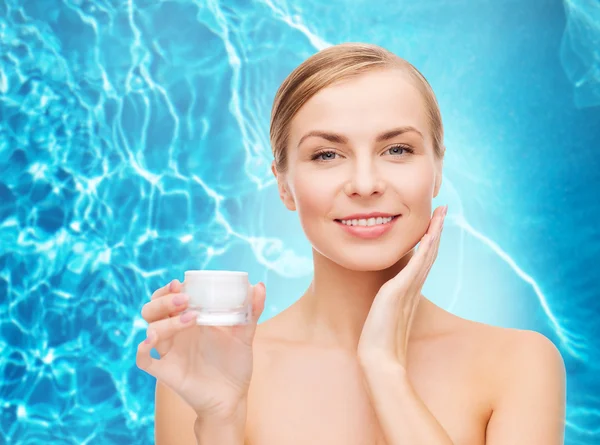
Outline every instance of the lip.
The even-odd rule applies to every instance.
[[[335,220],[341,220],[362,219],[367,219],[375,217],[390,217],[399,216],[396,214],[391,214],[380,212],[371,212],[373,213],[363,214],[356,214],[350,215],[342,218],[338,218]]]
[[[342,223],[341,220],[336,219],[335,223],[348,233],[353,236],[364,239],[374,239],[379,237],[388,232],[402,215],[378,214],[371,214],[368,216],[363,215],[359,218],[349,217],[343,219],[364,219],[377,216],[386,217],[393,216],[392,220],[384,224],[379,224],[372,226],[349,226]]]

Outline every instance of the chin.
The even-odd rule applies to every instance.
[[[389,249],[380,249],[373,251],[358,249],[350,249],[347,251],[338,251],[329,255],[324,255],[331,261],[346,269],[358,272],[369,272],[382,271],[393,267],[407,255],[411,253],[412,249],[393,250]]]
[[[341,239],[325,230],[305,230],[308,239],[316,252],[336,264],[346,269],[358,272],[368,272],[383,271],[394,267],[401,261],[408,261],[407,255],[412,256],[414,249],[422,236],[413,236],[413,231],[406,231],[401,234],[389,236],[385,239],[356,242],[349,242],[345,239]]]

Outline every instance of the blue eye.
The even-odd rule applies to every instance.
[[[334,151],[326,150],[328,151],[323,151],[315,153],[311,158],[312,160],[325,161],[333,160],[337,155]]]
[[[334,151],[330,150],[322,150],[312,155],[311,160],[320,162],[324,162],[331,161],[335,159],[340,156]],[[388,153],[394,156],[404,156],[408,153],[409,154],[415,153],[413,149],[407,146],[403,145],[395,145],[386,149],[386,153]]]
[[[405,153],[403,152],[413,153],[414,151],[410,148],[406,146],[402,145],[395,145],[385,150],[388,152],[393,155],[402,155]]]

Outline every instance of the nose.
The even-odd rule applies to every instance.
[[[376,194],[382,194],[385,190],[385,182],[381,176],[376,164],[373,160],[369,159],[370,160],[357,161],[354,166],[350,177],[344,188],[346,194],[351,197],[356,195],[366,197]]]

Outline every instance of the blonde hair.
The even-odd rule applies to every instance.
[[[376,45],[360,43],[343,43],[322,50],[310,57],[290,73],[278,89],[274,101],[271,114],[270,139],[277,171],[283,174],[287,169],[287,148],[290,124],[293,118],[303,105],[314,95],[324,88],[338,81],[376,69],[387,68],[399,68],[413,80],[424,100],[431,130],[434,152],[440,158],[444,155],[442,118],[434,92],[425,77],[410,63],[391,52]]]

